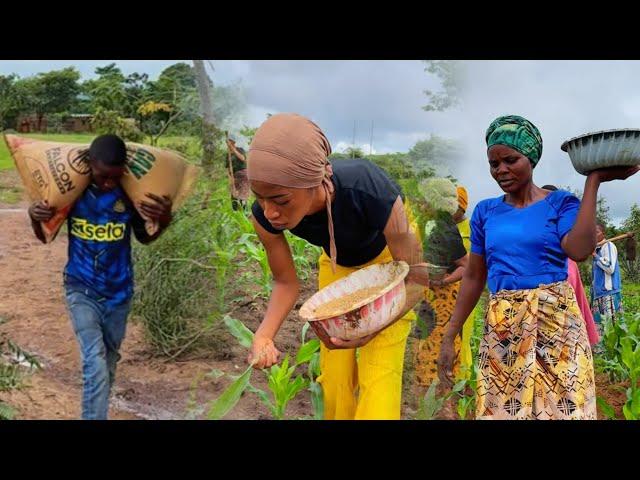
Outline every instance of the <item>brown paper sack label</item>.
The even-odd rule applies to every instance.
[[[127,143],[127,168],[121,182],[123,188],[146,222],[145,227],[150,236],[157,232],[158,225],[145,217],[139,209],[140,201],[152,201],[146,196],[146,192],[161,196],[165,195],[172,199],[172,210],[174,211],[178,209],[190,193],[198,176],[199,168],[189,163],[177,152],[134,143]]]
[[[49,205],[56,208],[56,213],[50,221],[41,223],[47,244],[54,239],[65,220],[75,201],[79,198],[90,182],[90,171],[87,159],[88,151],[88,145],[41,141],[15,135],[7,134],[4,138],[27,193],[31,201],[47,201]]]

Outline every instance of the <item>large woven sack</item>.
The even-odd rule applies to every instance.
[[[56,213],[50,221],[42,223],[42,227],[47,243],[53,240],[69,213],[73,205],[90,183],[90,170],[88,162],[88,154],[89,144],[65,143],[35,140],[30,138],[7,134],[4,138],[31,201],[46,201],[51,206],[56,208]],[[134,143],[127,143],[127,166],[121,184],[125,192],[146,222],[145,226],[148,233],[153,234],[157,231],[158,225],[146,218],[139,210],[140,201],[152,202],[145,193],[152,193],[158,196],[165,195],[172,199],[174,212],[184,202],[191,190],[198,175],[198,167],[190,164],[177,152]]]

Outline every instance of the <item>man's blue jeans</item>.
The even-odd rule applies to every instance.
[[[120,358],[119,349],[125,335],[127,318],[130,310],[131,301],[114,307],[107,304],[106,299],[91,289],[67,277],[65,283],[66,300],[74,331],[80,346],[82,361],[83,385],[82,408],[82,420],[107,420],[110,391],[115,379],[116,365]]]

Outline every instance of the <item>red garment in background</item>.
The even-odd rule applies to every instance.
[[[578,305],[585,321],[587,331],[590,344],[594,345],[598,343],[600,339],[593,317],[590,307],[590,305],[585,293],[581,279],[577,263],[569,258],[568,261],[568,281],[573,288],[575,292]]]

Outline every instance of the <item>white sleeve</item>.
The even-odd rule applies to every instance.
[[[606,273],[610,275],[614,273],[616,265],[617,259],[617,249],[612,242],[607,242],[601,250],[600,254],[597,259],[597,263],[598,267],[602,269]]]

